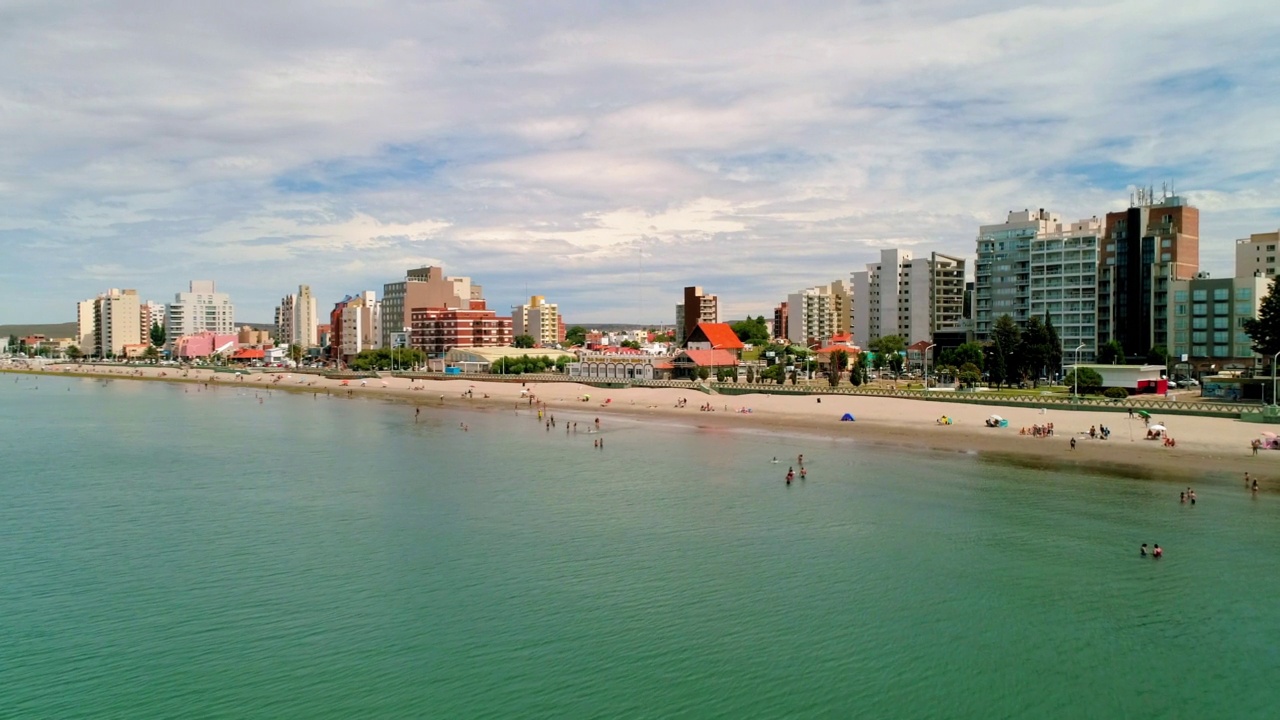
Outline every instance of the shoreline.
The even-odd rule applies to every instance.
[[[58,365],[37,370],[4,368],[2,374],[198,384],[286,391],[295,394],[319,394],[381,400],[427,409],[489,411],[532,408],[522,390],[530,391],[548,411],[602,418],[617,416],[694,428],[788,432],[810,437],[843,439],[899,451],[956,454],[1030,468],[1217,484],[1237,481],[1245,471],[1258,478],[1263,490],[1280,490],[1280,452],[1265,450],[1252,457],[1248,442],[1260,433],[1260,426],[1224,418],[1171,416],[1166,423],[1178,446],[1170,448],[1146,439],[1143,421],[1118,414],[1063,409],[1001,408],[998,413],[1009,420],[1009,428],[987,428],[983,423],[992,408],[949,401],[922,401],[880,396],[813,395],[709,395],[690,388],[635,388],[604,390],[575,383],[522,384],[468,380],[408,380],[397,378],[369,379],[367,385],[287,372],[235,376],[206,369],[175,372],[172,368],[110,368]],[[1053,422],[1053,437],[1021,436],[1019,429]],[[1111,439],[1097,441],[1088,437],[1089,426],[1111,425]],[[935,420],[943,414],[955,419],[953,425],[938,425]],[[838,420],[846,411],[857,417],[853,423]],[[1077,438],[1077,448],[1070,449],[1069,438]],[[676,407],[680,397],[687,400],[685,408]],[[698,410],[709,403],[715,411]]]

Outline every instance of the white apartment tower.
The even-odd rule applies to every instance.
[[[903,337],[908,344],[931,340],[936,329],[957,327],[961,324],[964,305],[965,259],[934,252],[927,257],[915,258],[908,249],[882,249],[880,262],[866,265],[868,270],[852,273],[851,328],[854,344],[863,347],[876,338],[895,335]]]
[[[787,295],[788,315],[787,340],[793,344],[804,346],[827,343],[835,332],[836,322],[833,297],[830,285],[809,288]]]
[[[228,294],[216,292],[216,287],[214,281],[191,281],[189,291],[176,293],[174,301],[168,307],[166,315],[166,341],[171,347],[178,338],[206,331],[223,335],[235,334],[234,309]]]
[[[308,285],[300,285],[297,294],[290,294],[283,297],[275,312],[276,339],[282,346],[297,345],[304,348],[317,346],[317,328],[318,324],[317,303]]]
[[[1060,223],[1044,228],[1044,232],[1029,240],[1029,294],[1028,317],[1048,318],[1060,338],[1064,356],[1083,344],[1080,356],[1080,362],[1092,362],[1095,357],[1098,333],[1098,266],[1104,229],[1102,222],[1096,217],[1065,225]]]
[[[553,347],[558,343],[560,320],[558,305],[546,302],[544,296],[531,296],[529,303],[512,307],[512,327],[513,337],[528,335],[532,337],[539,347]]]

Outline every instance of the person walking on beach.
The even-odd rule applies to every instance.
[[[1073,450],[1076,448],[1076,440],[1073,436],[1070,440],[1070,449]]]
[[[1255,438],[1251,442],[1252,455],[1257,456],[1261,444],[1259,440]],[[1247,472],[1246,475],[1247,478]]]

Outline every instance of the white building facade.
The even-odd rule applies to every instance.
[[[377,349],[382,347],[382,329],[381,306],[374,291],[364,291],[351,301],[342,309],[341,318],[342,322],[341,339],[343,356],[355,355],[364,350]]]
[[[217,292],[214,281],[191,281],[188,292],[176,292],[174,301],[167,308],[165,325],[167,342],[171,347],[178,338],[208,331],[220,335],[232,335],[237,332],[234,320],[234,308],[228,294]]]
[[[1096,217],[1065,225],[1059,224],[1029,240],[1029,287],[1028,316],[1050,320],[1059,336],[1065,358],[1069,355],[1074,359],[1074,349],[1083,344],[1079,357],[1081,362],[1092,362],[1096,356],[1098,331],[1098,289],[1097,280],[1101,245],[1105,232],[1102,222]]]
[[[1256,273],[1268,278],[1275,277],[1280,264],[1277,260],[1280,256],[1277,250],[1280,245],[1280,231],[1252,234],[1249,238],[1236,241],[1235,276],[1239,278],[1253,277]]]
[[[931,340],[933,332],[939,328],[960,327],[963,318],[966,263],[964,259],[933,252],[928,257],[914,258],[910,251],[896,248],[882,250],[880,262],[866,265],[868,270],[852,273],[851,328],[854,344],[863,347],[876,338],[895,335],[903,337],[907,344]]]
[[[836,331],[835,305],[830,286],[815,286],[787,296],[788,314],[787,340],[793,344],[804,346],[827,343]]]

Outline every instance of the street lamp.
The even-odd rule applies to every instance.
[[[936,346],[936,344],[930,344],[923,350],[923,368],[924,392],[927,393],[929,388],[927,367],[929,355],[928,354],[930,350]]]
[[[1087,346],[1082,342],[1074,349],[1075,357],[1075,364],[1073,368],[1073,379],[1074,383],[1073,396],[1073,400],[1078,400],[1079,361],[1079,351]]]
[[[1273,357],[1272,369],[1273,381],[1273,386],[1272,405],[1273,407],[1277,405],[1276,396],[1276,363],[1278,358],[1280,358],[1280,352],[1277,352]]]
[[[813,350],[820,347],[821,343],[808,346],[809,352],[806,357],[806,378],[807,382],[811,382],[813,378],[810,370],[810,366],[812,361]]]

